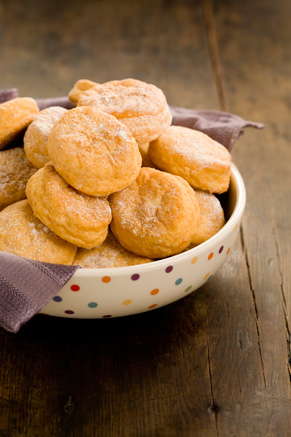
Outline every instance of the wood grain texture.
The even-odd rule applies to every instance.
[[[247,268],[255,315],[257,338],[264,384],[259,391],[255,392],[253,399],[258,405],[257,413],[261,425],[254,435],[289,435],[291,426],[290,369],[290,270],[287,266],[290,262],[290,186],[291,180],[289,164],[291,156],[290,147],[290,130],[287,126],[290,114],[288,99],[290,92],[290,45],[285,43],[291,38],[290,27],[287,22],[290,11],[290,3],[282,1],[279,6],[265,1],[249,2],[226,1],[215,4],[214,12],[223,76],[222,75],[228,109],[250,119],[258,119],[265,124],[265,130],[259,135],[255,132],[245,134],[245,147],[238,147],[233,155],[240,168],[246,182],[248,200],[241,233],[245,263]],[[229,429],[229,422],[224,425]],[[247,427],[249,433],[253,428]]]
[[[102,320],[73,320],[36,316],[15,335],[0,330],[0,437],[21,436],[150,436],[290,436],[291,429],[289,357],[290,353],[289,331],[291,304],[290,275],[290,96],[290,6],[287,0],[274,4],[267,0],[173,1],[122,1],[78,1],[8,2],[0,0],[0,36],[2,48],[0,60],[0,87],[18,87],[22,96],[45,97],[66,94],[77,79],[84,77],[101,82],[130,76],[154,83],[163,89],[170,104],[185,107],[226,109],[248,119],[266,123],[264,132],[247,131],[236,146],[233,157],[244,177],[247,189],[247,206],[240,239],[230,253],[228,260],[215,276],[198,291],[175,303],[152,312],[120,319]]]

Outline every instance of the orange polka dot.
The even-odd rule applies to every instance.
[[[150,293],[151,295],[155,295],[159,293],[159,289],[157,288],[153,289]]]
[[[112,279],[108,276],[104,276],[103,278],[102,276],[102,282],[105,283],[109,283],[111,280]]]
[[[151,305],[147,308],[151,309],[156,307],[157,305],[158,304],[153,304]]]
[[[211,252],[208,257],[208,260],[211,260],[214,254],[215,253]]]
[[[191,264],[195,264],[197,262],[198,258],[196,257],[194,257],[193,259],[192,257]]]
[[[132,300],[131,299],[127,299],[122,302],[124,306],[125,305],[128,305],[132,303]]]
[[[226,253],[229,254],[231,248],[229,247]]]
[[[206,280],[210,275],[210,273],[208,273],[204,276],[204,280]]]

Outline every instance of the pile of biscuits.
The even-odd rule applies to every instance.
[[[68,94],[74,108],[69,110],[56,106],[39,111],[36,101],[31,98],[17,98],[0,104],[0,250],[38,261],[61,264],[76,264],[89,268],[114,267],[146,263],[180,253],[205,241],[215,234],[225,223],[224,213],[216,194],[226,192],[229,186],[231,157],[227,149],[203,133],[188,128],[172,125],[171,113],[163,92],[155,86],[132,78],[100,84],[87,80],[79,80]],[[23,147],[14,147],[14,139],[23,135]]]

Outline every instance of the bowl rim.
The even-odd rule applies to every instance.
[[[171,263],[181,262],[186,259],[192,258],[211,248],[213,244],[221,242],[225,237],[239,222],[244,212],[246,203],[246,191],[243,179],[238,169],[233,162],[231,164],[231,183],[234,184],[237,197],[233,212],[223,227],[213,236],[206,241],[195,247],[179,254],[149,263],[141,264],[130,266],[99,268],[78,268],[72,277],[76,279],[81,277],[120,276],[127,275],[135,272],[138,270],[139,273],[157,269],[168,266]]]

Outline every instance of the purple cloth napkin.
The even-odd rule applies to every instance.
[[[8,331],[16,333],[20,328],[24,324],[36,314],[52,299],[71,277],[79,267],[44,263],[30,260],[8,253],[0,252],[0,325]],[[173,118],[173,124],[191,128],[202,131],[225,146],[230,152],[241,134],[244,127],[264,128],[262,124],[244,120],[236,115],[214,110],[198,110],[170,107]],[[57,98],[41,99],[37,101],[40,109],[52,106],[62,106],[69,109],[74,107],[67,97],[59,97]],[[0,90],[0,103],[19,96],[16,89]]]

